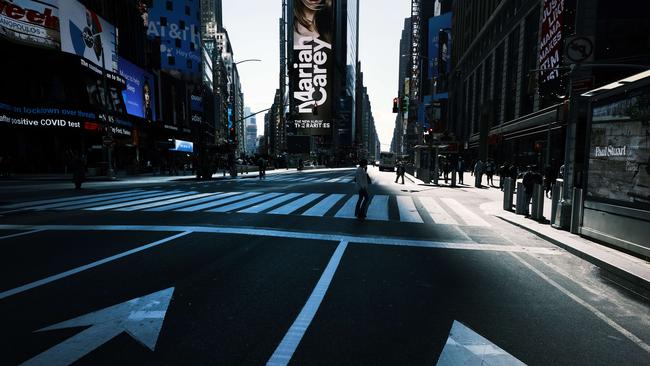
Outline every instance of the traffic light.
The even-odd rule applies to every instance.
[[[402,101],[401,108],[402,106],[402,112],[407,112],[409,107],[409,100],[408,96],[403,96]]]
[[[398,106],[399,102],[399,98],[394,98],[393,101],[393,108],[392,112],[394,113],[398,113],[399,112],[399,108]]]
[[[235,128],[233,127],[231,127],[229,131],[229,140],[233,141],[233,143],[236,139],[236,135]]]

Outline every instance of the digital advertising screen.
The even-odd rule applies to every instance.
[[[56,49],[60,49],[59,14],[58,0],[42,0],[38,1],[26,0],[14,0],[12,1],[0,1],[0,37],[3,37],[11,41],[24,43],[28,45]]]
[[[334,16],[333,9],[336,0],[293,0],[289,12],[291,18],[292,34],[291,61],[289,65],[290,91],[290,100],[293,130],[301,134],[314,135],[331,135],[333,123],[332,116],[333,97],[332,92],[332,75],[335,61],[332,46],[334,35]]]
[[[87,8],[82,4],[75,0],[59,1],[60,19],[61,51],[71,53],[83,57],[101,68],[105,62],[105,69],[116,73],[118,69],[117,42],[117,37],[116,28],[99,16],[92,10]],[[105,54],[105,60],[102,60],[102,54]]]
[[[150,122],[156,121],[156,115],[154,79],[153,75],[147,72],[128,61],[120,57],[119,64],[119,73],[126,81],[126,89],[122,91],[127,113],[130,115],[145,119]]]

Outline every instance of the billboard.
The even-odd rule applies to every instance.
[[[451,70],[450,64],[451,46],[451,29],[452,13],[448,12],[441,15],[433,17],[429,19],[429,32],[428,39],[429,43],[428,64],[428,75],[436,77],[442,73],[449,73]]]
[[[8,39],[12,41],[25,43],[29,45],[56,49],[60,49],[59,15],[58,0],[42,0],[38,1],[26,0],[16,0],[10,1],[0,0],[0,36]]]
[[[126,81],[126,89],[122,91],[123,98],[126,106],[126,112],[130,115],[145,119],[150,122],[156,120],[156,116],[154,79],[153,75],[136,66],[123,58],[119,58],[119,73]]]
[[[292,16],[292,38],[291,59],[289,66],[290,90],[290,100],[293,130],[301,134],[314,135],[331,135],[333,125],[332,106],[333,108],[332,80],[335,60],[332,46],[334,23],[333,9],[336,0],[294,0],[290,8]]]
[[[161,68],[168,70],[174,70],[187,75],[200,75],[201,55],[201,46],[199,1],[193,0],[178,0],[174,1],[158,0],[153,0],[152,7],[149,12],[149,19],[147,31],[148,38],[160,38]]]
[[[96,14],[95,12],[87,8],[82,4],[75,0],[67,0],[59,2],[60,14],[60,24],[61,46],[62,51],[78,55],[88,60],[98,66],[103,68],[103,61],[105,62],[105,69],[116,73],[118,69],[117,42],[117,31],[115,27]],[[102,54],[106,55],[104,60],[102,60]]]
[[[549,69],[559,67],[561,62],[562,49],[563,45],[563,34],[562,30],[564,22],[564,18],[565,0],[543,0],[543,9],[541,17],[540,36],[539,61],[540,69]],[[548,91],[557,90],[560,86],[560,72],[556,68],[555,70],[543,71],[539,73],[540,94],[544,94]]]

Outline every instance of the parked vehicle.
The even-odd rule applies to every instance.
[[[379,170],[382,171],[394,171],[397,162],[395,153],[389,152],[381,152],[380,155]]]

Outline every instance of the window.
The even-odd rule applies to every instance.
[[[160,25],[163,26],[167,26],[167,18],[165,17],[161,17],[160,20]]]
[[[181,47],[181,40],[179,39],[175,39],[175,45],[178,49],[179,48]]]
[[[171,65],[175,65],[175,57],[173,56],[169,56],[168,59],[168,64]]]
[[[186,65],[188,69],[192,69],[193,68],[193,64],[192,60],[187,60]]]
[[[171,11],[173,11],[173,1],[166,1],[166,10]]]
[[[195,51],[196,47],[195,49],[195,45],[194,43],[190,43],[190,49],[191,51]]]
[[[185,8],[185,14],[189,16],[191,12],[190,11],[190,7],[186,5]]]
[[[179,27],[181,30],[185,30],[185,21],[181,20],[179,22]]]

